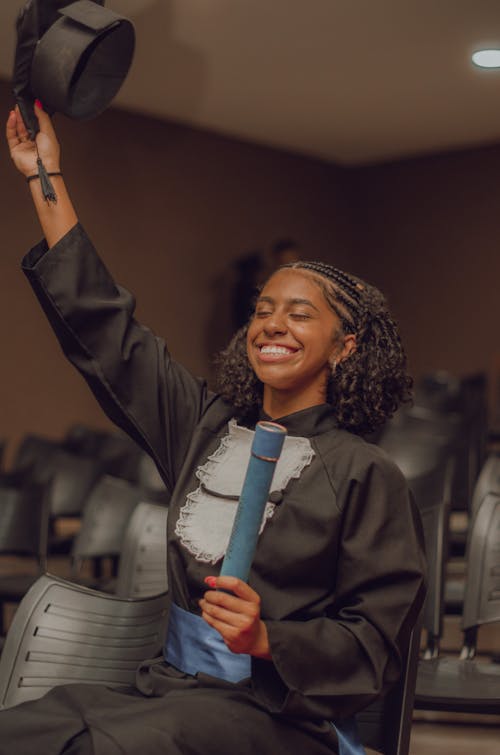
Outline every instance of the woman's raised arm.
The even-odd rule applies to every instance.
[[[18,107],[10,112],[6,127],[6,135],[11,157],[18,170],[27,178],[38,174],[37,158],[40,157],[48,173],[60,173],[60,147],[50,117],[43,110],[41,104],[37,101],[35,109],[39,122],[40,130],[34,142],[30,139]],[[66,189],[62,175],[54,175],[50,177],[57,196],[56,202],[49,202],[43,196],[40,179],[36,178],[28,183],[43,232],[49,248],[56,244],[77,222],[77,216]]]

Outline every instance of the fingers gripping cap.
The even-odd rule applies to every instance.
[[[29,84],[26,88],[34,98],[40,99],[48,112],[60,112],[74,119],[83,120],[97,116],[109,105],[125,80],[132,62],[135,46],[134,27],[129,20],[109,9],[103,7],[102,0],[79,0],[70,4],[52,2],[54,22],[45,29],[39,24],[40,37],[31,50],[31,64],[29,68]],[[25,56],[29,55],[23,35],[26,24],[18,24],[18,49],[16,53],[16,63],[19,51],[24,48]]]

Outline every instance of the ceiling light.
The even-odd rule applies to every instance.
[[[472,60],[475,65],[482,68],[500,68],[500,49],[483,49],[477,51],[472,54]]]

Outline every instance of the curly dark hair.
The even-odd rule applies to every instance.
[[[410,401],[413,380],[407,373],[406,358],[396,323],[389,312],[385,298],[379,290],[358,278],[324,263],[295,262],[278,269],[300,269],[320,287],[327,302],[340,319],[341,325],[340,336],[350,333],[356,334],[356,347],[352,354],[334,367],[327,383],[327,401],[331,406],[339,427],[361,435],[368,435],[382,426],[402,404]],[[263,386],[256,376],[248,360],[246,344],[248,324],[237,331],[227,348],[216,356],[217,386],[222,396],[234,406],[238,417],[249,422],[255,422],[262,406]]]

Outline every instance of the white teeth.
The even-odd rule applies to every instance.
[[[292,350],[282,346],[265,345],[261,347],[261,353],[266,354],[287,354],[292,353]]]

